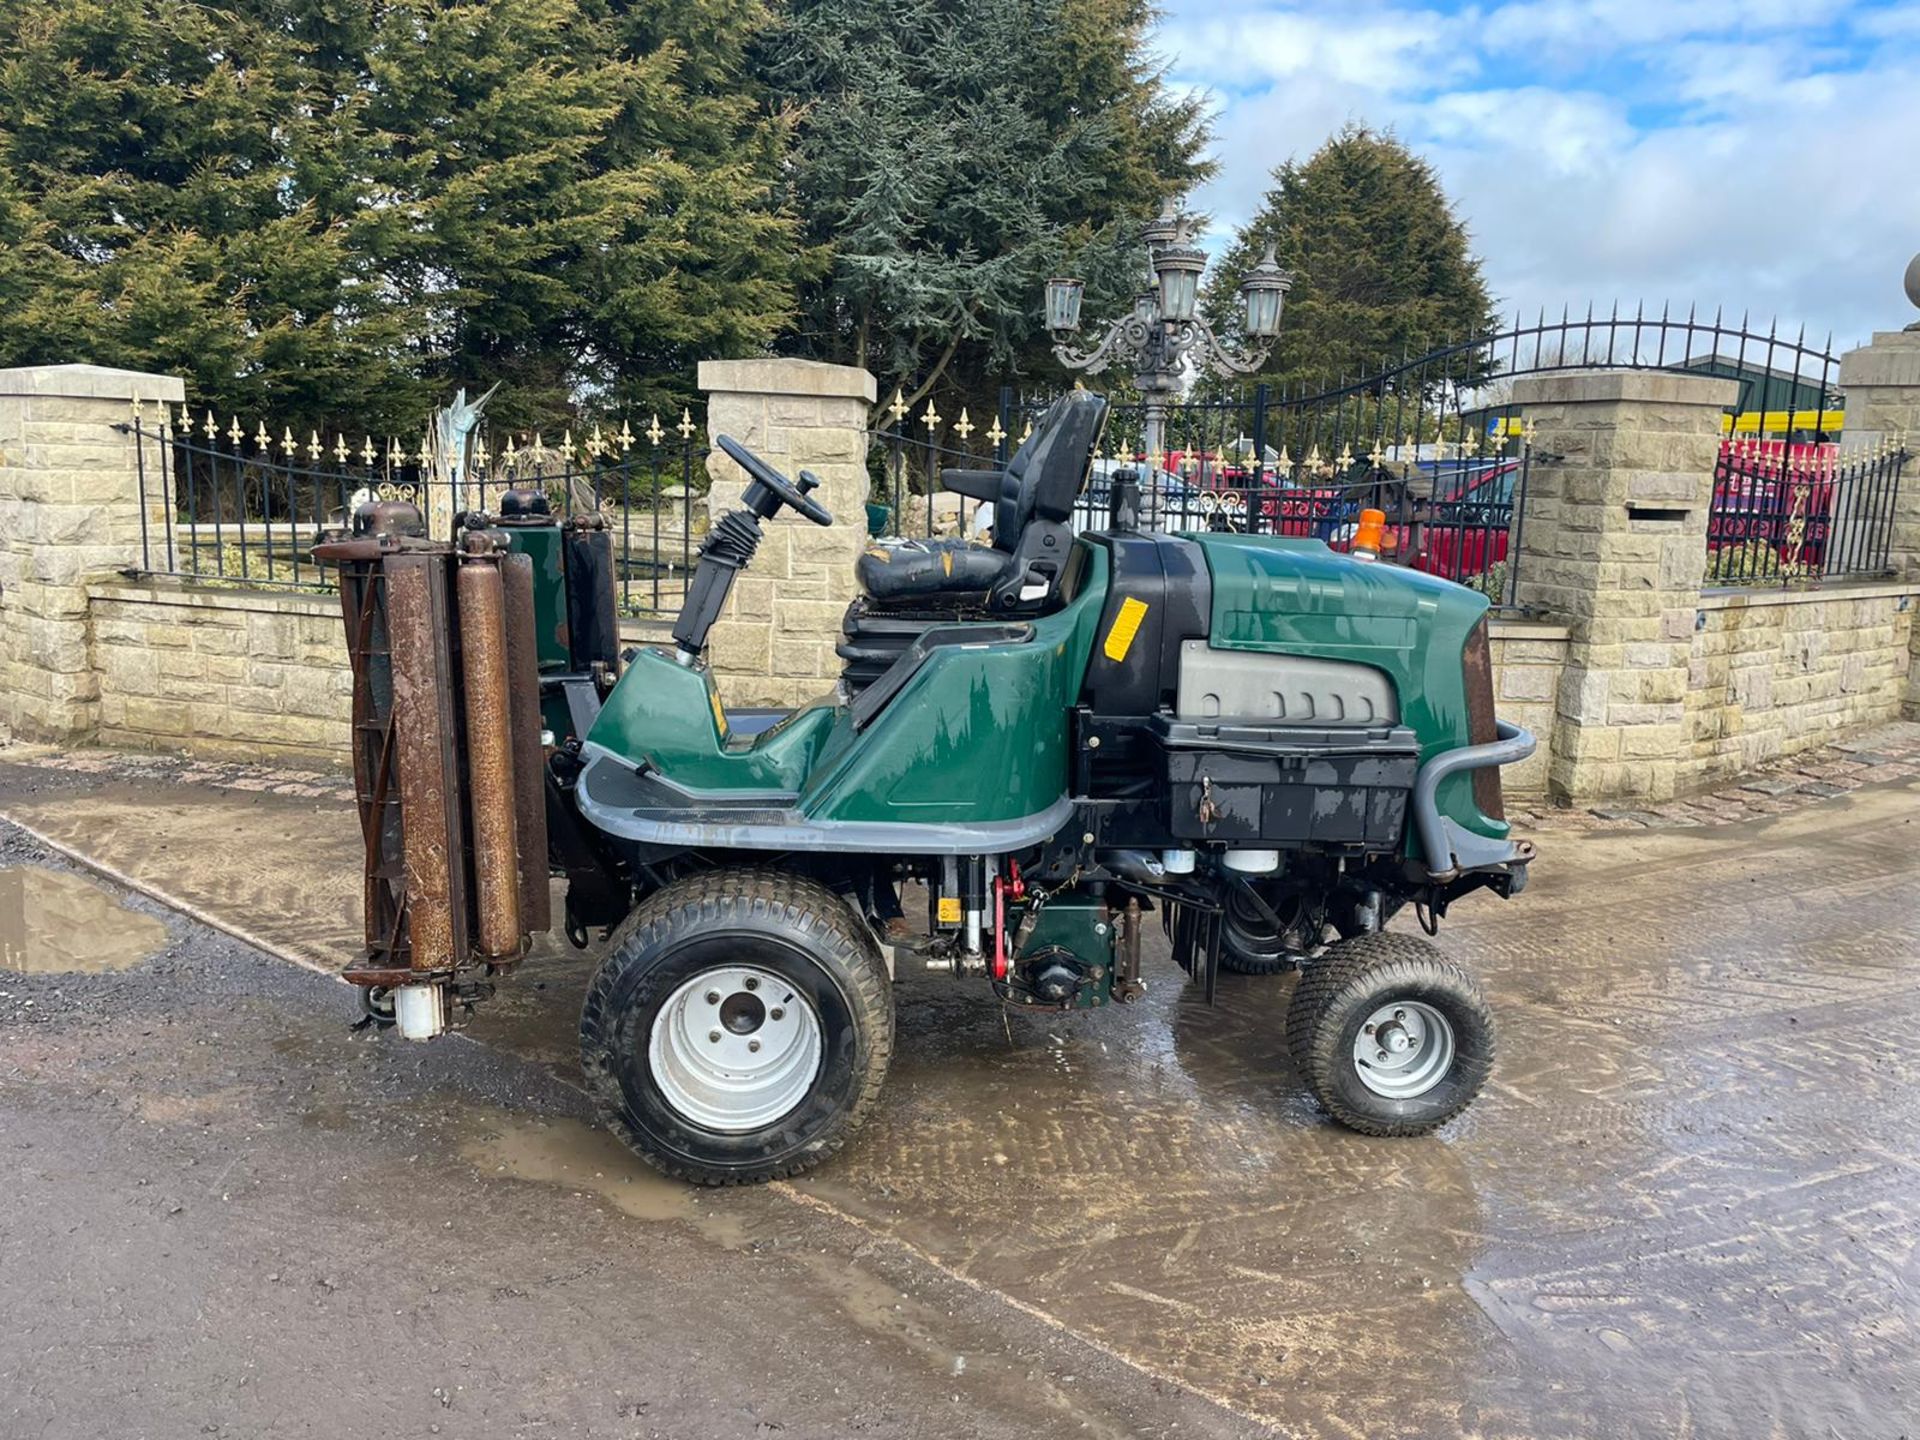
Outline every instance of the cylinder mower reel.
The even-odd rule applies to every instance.
[[[348,969],[374,1020],[421,1039],[463,1022],[546,929],[605,945],[579,1021],[583,1068],[607,1124],[663,1172],[707,1185],[760,1181],[812,1169],[848,1142],[877,1103],[894,1042],[894,994],[903,968],[978,986],[1011,1010],[1080,1011],[1137,1000],[1170,969],[1214,1000],[1219,971],[1299,976],[1285,1002],[1287,1041],[1306,1084],[1335,1121],[1371,1135],[1423,1135],[1471,1104],[1494,1060],[1492,1016],[1471,976],[1395,919],[1411,906],[1431,933],[1456,901],[1478,890],[1518,895],[1533,855],[1504,819],[1498,769],[1531,753],[1532,736],[1495,716],[1485,597],[1445,581],[1304,541],[1226,533],[1140,534],[1137,495],[1121,486],[1106,531],[1072,530],[1108,414],[1105,399],[1078,391],[1054,403],[1002,469],[943,471],[943,485],[983,505],[991,539],[874,540],[858,559],[834,694],[789,712],[728,706],[706,647],[734,581],[784,510],[828,526],[814,476],[789,479],[729,436],[715,446],[747,479],[742,505],[709,528],[669,642],[614,652],[611,540],[598,516],[556,520],[539,492],[509,491],[496,512],[463,515],[453,536],[429,538],[411,506],[372,505],[315,552],[337,566],[354,676],[354,768],[366,846],[366,950]],[[554,875],[566,882],[561,916],[548,899]]]

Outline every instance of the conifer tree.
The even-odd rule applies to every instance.
[[[763,54],[768,79],[801,116],[793,189],[811,242],[826,258],[820,273],[802,285],[797,345],[804,353],[870,368],[888,394],[900,388],[911,402],[937,388],[977,404],[1001,378],[1054,371],[1038,312],[1044,279],[1068,262],[1089,280],[1088,307],[1127,301],[1145,269],[1134,238],[1138,223],[1208,173],[1201,102],[1171,95],[1146,45],[1153,12],[1140,0],[795,0]]]
[[[1417,356],[1491,327],[1491,301],[1465,225],[1457,218],[1431,167],[1392,135],[1349,125],[1304,161],[1285,161],[1273,171],[1274,186],[1261,209],[1215,266],[1206,306],[1211,321],[1230,327],[1239,303],[1236,289],[1270,243],[1293,278],[1277,346],[1261,380],[1307,390],[1377,373],[1403,356]]]
[[[399,0],[371,8],[313,0],[244,0],[220,10],[175,0],[16,0],[0,17],[0,355],[0,363],[89,360],[185,374],[196,403],[315,426],[409,433],[451,387],[507,381],[493,412],[506,425],[557,424],[572,404],[661,404],[689,393],[696,358],[766,345],[792,314],[793,226],[771,197],[786,132],[737,58],[767,19],[754,0],[689,0],[671,7],[629,7],[606,0]]]

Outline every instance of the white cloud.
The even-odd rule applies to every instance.
[[[1907,176],[1920,126],[1920,57],[1892,19],[1920,9],[1866,11],[1827,0],[1528,0],[1453,16],[1402,5],[1210,4],[1176,0],[1160,40],[1178,75],[1217,88],[1219,177],[1195,199],[1215,216],[1217,245],[1261,203],[1274,164],[1308,154],[1347,120],[1392,127],[1433,162],[1485,260],[1490,285],[1511,306],[1527,310],[1644,299],[1774,315],[1847,343],[1913,318],[1900,295],[1900,273],[1920,240],[1920,191]],[[1208,58],[1231,55],[1232,69],[1208,71]]]

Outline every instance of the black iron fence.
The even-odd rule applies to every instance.
[[[307,554],[322,526],[344,524],[360,504],[380,498],[418,505],[434,538],[451,538],[458,515],[496,509],[506,488],[541,489],[557,515],[600,512],[613,535],[621,612],[638,617],[676,612],[707,524],[705,435],[687,415],[670,428],[653,417],[638,435],[625,423],[614,433],[596,425],[581,442],[568,433],[555,445],[541,436],[474,437],[459,467],[435,455],[430,441],[407,447],[392,439],[275,435],[268,429],[162,407],[160,415],[139,411],[127,428],[139,436],[143,570],[216,586],[321,591],[333,589],[332,571],[312,563]]]
[[[1707,583],[1726,587],[1768,587],[1843,577],[1866,578],[1891,574],[1892,525],[1907,452],[1904,443],[1887,442],[1848,451],[1830,443],[1736,440],[1723,445],[1716,468],[1707,529]]]
[[[1134,469],[1146,483],[1145,523],[1165,530],[1229,529],[1347,543],[1365,506],[1387,512],[1388,557],[1481,589],[1499,606],[1513,605],[1532,456],[1523,418],[1512,402],[1512,382],[1520,377],[1595,369],[1632,369],[1726,377],[1739,383],[1723,421],[1725,440],[1716,481],[1709,579],[1722,584],[1772,584],[1782,575],[1866,575],[1884,569],[1901,460],[1890,454],[1827,465],[1820,480],[1794,480],[1799,455],[1830,452],[1842,420],[1833,345],[1714,315],[1587,310],[1513,326],[1382,364],[1372,374],[1226,392],[1203,384],[1189,400],[1153,412],[1140,402],[1117,401],[1077,521],[1103,525],[1114,470]],[[1053,396],[1003,388],[987,425],[894,401],[875,437],[875,524],[903,535],[952,530],[959,499],[936,496],[938,466],[1004,462]]]

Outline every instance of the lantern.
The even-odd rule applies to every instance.
[[[1057,333],[1073,332],[1078,329],[1084,286],[1082,280],[1056,277],[1048,280],[1045,286],[1045,317],[1048,330]]]

